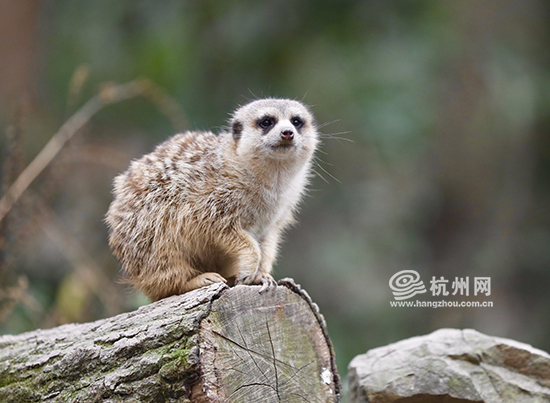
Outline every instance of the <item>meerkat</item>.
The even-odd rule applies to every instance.
[[[231,117],[228,129],[216,135],[210,132],[188,132],[171,137],[150,153],[132,162],[128,169],[114,180],[114,199],[105,218],[109,229],[109,245],[120,262],[129,282],[154,301],[219,282],[234,284],[261,285],[260,293],[274,287],[276,283],[271,274],[282,233],[294,220],[294,215],[310,177],[312,159],[319,142],[319,138],[314,118],[308,108],[298,101],[283,99],[260,99],[238,108]]]

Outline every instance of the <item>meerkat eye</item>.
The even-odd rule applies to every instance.
[[[269,117],[265,117],[259,120],[257,124],[263,129],[268,129],[273,126],[275,125],[275,119],[272,117],[267,116]]]
[[[301,118],[297,117],[292,117],[291,120],[292,125],[296,127],[297,129],[301,128],[304,124],[304,122]]]

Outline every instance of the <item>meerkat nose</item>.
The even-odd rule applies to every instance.
[[[292,140],[294,136],[294,132],[292,130],[286,129],[281,132],[281,138],[284,140]]]

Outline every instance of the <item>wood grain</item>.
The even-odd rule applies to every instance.
[[[339,382],[335,369],[333,354],[320,315],[307,296],[301,294],[298,288],[293,290],[283,286],[268,292],[260,298],[256,297],[259,287],[237,286],[225,293],[213,304],[211,313],[201,324],[200,356],[202,373],[201,382],[206,401],[253,402],[338,402]]]

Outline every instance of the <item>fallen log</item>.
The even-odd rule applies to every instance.
[[[246,402],[340,402],[340,384],[332,347],[323,318],[305,291],[289,279],[283,279],[276,289],[259,295],[259,286],[237,286],[230,288],[222,284],[216,284],[178,296],[174,296],[143,307],[135,311],[90,323],[64,325],[56,328],[0,337],[0,401],[7,402]]]

